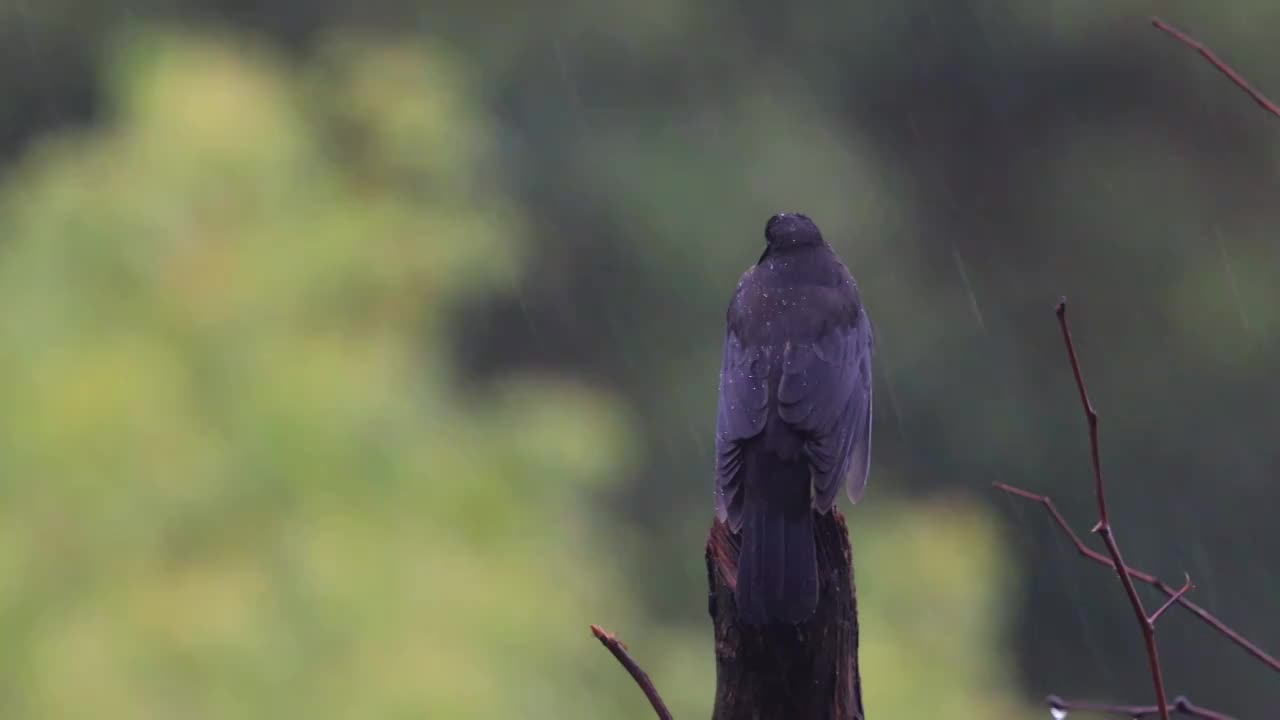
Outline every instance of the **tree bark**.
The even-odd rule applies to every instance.
[[[740,540],[719,520],[713,523],[705,550],[710,590],[709,609],[714,625],[717,684],[713,720],[864,720],[857,655],[858,630],[851,550],[843,515],[836,510],[814,516],[819,582],[819,603],[812,619],[797,625],[750,626],[739,622],[734,597]]]

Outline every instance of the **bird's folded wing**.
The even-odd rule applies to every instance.
[[[824,512],[831,508],[843,483],[852,502],[859,502],[866,485],[870,458],[872,398],[871,360],[872,350],[871,325],[864,311],[859,311],[851,324],[833,328],[812,344],[789,346],[784,353],[782,373],[778,391],[778,412],[780,418],[806,435],[805,450],[811,464],[815,507]]]
[[[716,436],[716,503],[717,515],[721,521],[727,521],[734,532],[740,528],[742,499],[740,470],[742,462],[741,443],[763,431],[767,416],[769,397],[768,381],[771,359],[769,347],[746,347],[731,329],[726,336],[720,379]]]

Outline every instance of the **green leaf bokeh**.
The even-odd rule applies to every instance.
[[[600,496],[618,485],[640,452],[626,407],[598,382],[522,372],[477,385],[464,379],[450,345],[460,303],[519,287],[529,251],[521,213],[491,174],[495,136],[448,51],[386,37],[334,35],[302,66],[246,35],[135,30],[118,41],[108,63],[109,117],[90,129],[51,134],[26,152],[0,192],[0,638],[0,714],[7,718],[647,717],[644,699],[585,630],[596,621],[626,637],[682,718],[707,714],[714,685],[709,629],[662,622],[645,612],[615,548],[622,534],[600,510]],[[855,525],[868,704],[885,717],[991,717],[1016,707],[999,617],[1009,585],[993,519],[961,500],[909,506],[886,499]],[[937,546],[966,546],[964,554],[940,558]]]

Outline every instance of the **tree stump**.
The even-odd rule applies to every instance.
[[[819,583],[819,602],[814,616],[802,624],[753,626],[738,622],[735,593],[740,540],[720,521],[713,522],[705,551],[710,590],[709,610],[714,626],[717,683],[713,720],[864,720],[857,655],[858,630],[851,550],[843,515],[835,508],[828,514],[814,514]]]

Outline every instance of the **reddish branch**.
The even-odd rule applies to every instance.
[[[1064,713],[1071,712],[1081,712],[1119,715],[1137,720],[1157,715],[1159,711],[1158,706],[1116,705],[1066,701],[1051,695],[1047,700],[1051,709]],[[1219,712],[1197,706],[1184,696],[1179,696],[1172,701],[1172,713],[1202,720],[1235,720],[1232,717]]]
[[[1071,528],[1049,498],[997,482],[997,489],[1042,504],[1055,522],[1085,558],[1114,569],[1120,577],[1142,626],[1160,705],[1153,708],[1089,705],[1080,703],[1068,704],[1054,698],[1058,709],[1090,709],[1134,716],[1156,712],[1163,718],[1168,718],[1154,638],[1154,624],[1174,603],[1180,605],[1274,671],[1280,672],[1280,661],[1184,596],[1192,587],[1189,576],[1181,589],[1175,589],[1155,576],[1127,566],[1119,555],[1109,524],[1099,460],[1097,436],[1097,416],[1089,401],[1065,316],[1065,301],[1056,308],[1076,382],[1089,423],[1093,467],[1100,519],[1095,529],[1107,544],[1109,557],[1087,547]],[[1204,44],[1189,35],[1158,18],[1153,18],[1152,23],[1156,28],[1196,51],[1268,113],[1280,119],[1280,107],[1266,97]],[[1133,579],[1146,583],[1166,595],[1167,601],[1148,618],[1143,610],[1133,587]],[[1222,714],[1198,708],[1184,698],[1177,698],[1174,709],[1181,714],[1204,718],[1226,718]]]
[[[1189,574],[1184,573],[1185,581],[1184,585],[1149,617],[1149,622],[1154,625],[1158,620],[1170,607],[1187,593],[1195,587],[1191,580]]]
[[[672,720],[672,716],[648,675],[629,654],[625,645],[613,634],[594,624],[590,628],[595,637],[607,648],[629,673],[643,692],[650,702],[659,720]]]
[[[1107,550],[1107,556],[1088,548],[1074,532],[1049,498],[1003,483],[994,483],[997,489],[1042,504],[1057,524],[1085,557],[1113,569],[1119,578],[1141,629],[1148,658],[1157,702],[1155,706],[1130,706],[1069,702],[1051,696],[1048,701],[1053,710],[1065,712],[1071,710],[1107,713],[1137,718],[1155,715],[1164,720],[1170,719],[1170,705],[1166,696],[1155,635],[1155,624],[1174,603],[1181,604],[1213,627],[1274,669],[1280,669],[1280,663],[1216,619],[1211,614],[1187,600],[1184,595],[1194,587],[1188,575],[1183,586],[1176,590],[1153,576],[1130,567],[1124,561],[1110,523],[1100,462],[1098,435],[1098,416],[1090,400],[1066,316],[1066,302],[1063,298],[1055,309],[1082,406],[1089,426],[1091,458],[1099,519],[1093,530],[1102,538]],[[1147,615],[1134,584],[1135,578],[1160,589],[1169,598],[1155,612]],[[1208,720],[1223,720],[1229,718],[1224,714],[1198,707],[1182,696],[1174,701],[1172,708],[1176,714]]]
[[[1280,661],[1228,626],[1202,607],[1182,595],[1178,589],[1171,586],[1155,576],[1130,566],[1125,568],[1131,577],[1156,589],[1172,600],[1176,597],[1176,603],[1273,670],[1280,672]],[[1109,557],[1088,547],[1071,528],[1049,497],[1029,492],[1019,488],[1001,483],[995,483],[995,488],[1043,505],[1054,521],[1083,557],[1097,563],[1114,569],[1114,565]]]
[[[1249,95],[1259,106],[1274,116],[1280,118],[1280,107],[1270,100],[1257,90],[1241,75],[1218,57],[1215,53],[1202,43],[1180,30],[1170,25],[1159,18],[1152,18],[1152,24],[1158,29],[1185,45],[1195,50],[1239,88]]]
[[[1141,629],[1148,657],[1160,718],[1164,720],[1169,720],[1169,712],[1155,635],[1154,619],[1147,614],[1124,562],[1108,517],[1104,483],[1100,465],[1098,435],[1098,416],[1090,402],[1066,316],[1066,302],[1063,298],[1057,305],[1056,313],[1068,354],[1081,402],[1089,427],[1091,454],[1099,519],[1094,529],[1103,540]]]

